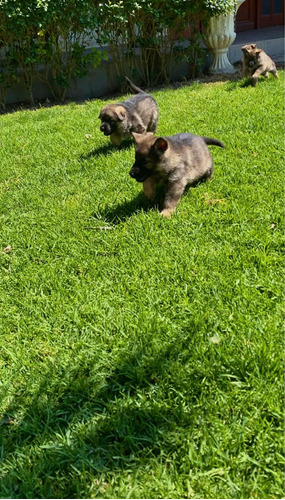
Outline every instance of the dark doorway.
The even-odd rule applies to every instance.
[[[236,18],[236,30],[237,32],[265,27],[280,25],[284,25],[284,5],[283,0],[246,0],[239,8]]]

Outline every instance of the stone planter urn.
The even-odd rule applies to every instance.
[[[210,20],[205,35],[205,43],[213,57],[213,60],[208,71],[213,74],[233,73],[236,71],[230,62],[227,55],[229,46],[233,43],[236,37],[236,34],[234,30],[234,25],[235,15],[239,7],[246,0],[237,0],[235,12],[213,17]]]

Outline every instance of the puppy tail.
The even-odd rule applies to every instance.
[[[210,145],[214,145],[218,146],[222,148],[225,148],[225,145],[220,141],[213,138],[206,137],[202,137],[202,138],[206,144]]]
[[[126,81],[127,81],[132,89],[133,90],[138,93],[145,94],[145,92],[134,84],[126,75],[125,77]]]

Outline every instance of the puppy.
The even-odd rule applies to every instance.
[[[156,137],[151,134],[140,135],[136,133],[132,133],[135,143],[135,162],[129,173],[132,178],[139,182],[143,182],[143,189],[147,199],[154,200],[156,185],[160,182],[164,182],[166,190],[161,216],[169,217],[173,214],[184,192],[186,185],[191,185],[195,184],[199,181],[204,180],[213,176],[213,164],[211,155],[206,144],[215,145],[224,148],[225,146],[218,140],[206,137],[202,137],[188,133],[182,133],[174,135],[170,137]]]
[[[110,136],[110,139],[113,145],[119,146],[123,138],[131,137],[130,136],[132,132],[143,134],[147,132],[155,132],[157,127],[158,115],[158,107],[153,97],[146,93],[138,87],[136,86],[126,77],[126,78],[133,90],[135,90],[138,94],[122,102],[114,104],[109,104],[102,108],[100,112],[99,119],[101,119],[101,124],[100,129],[106,136]]]
[[[252,77],[252,85],[256,86],[259,76],[262,75],[268,77],[269,72],[273,74],[278,79],[278,74],[275,63],[272,60],[263,50],[256,47],[256,44],[251,44],[249,45],[245,45],[242,47],[243,57],[243,71],[245,77]]]

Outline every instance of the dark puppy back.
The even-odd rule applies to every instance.
[[[125,108],[131,113],[136,110],[138,106],[142,104],[146,99],[150,99],[156,106],[156,103],[154,99],[151,95],[144,93],[141,94],[137,94],[117,104],[122,106]]]
[[[225,148],[224,144],[220,141],[216,139],[213,138],[197,136],[197,135],[189,133],[181,133],[168,137],[165,138],[170,141],[172,145],[176,146],[176,148],[180,146],[181,147],[187,145],[191,146],[193,142],[193,139],[198,137],[199,138],[203,140],[207,145],[215,145],[221,147],[221,148]]]

